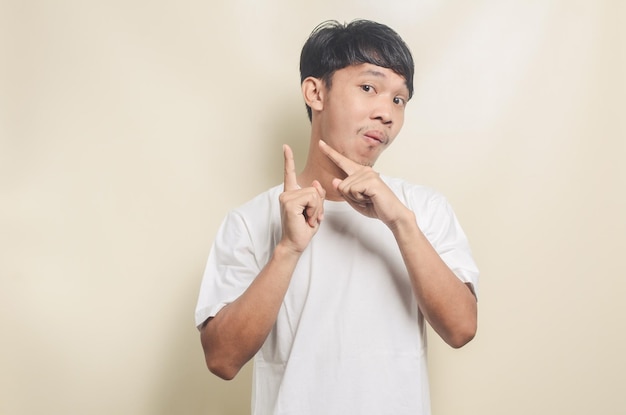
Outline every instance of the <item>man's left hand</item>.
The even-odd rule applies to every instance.
[[[345,179],[334,178],[332,184],[336,191],[356,210],[366,216],[379,219],[390,227],[394,226],[398,221],[408,210],[383,181],[378,173],[368,166],[364,166],[349,159],[332,148],[320,139],[319,146],[321,151],[342,170],[348,175]]]

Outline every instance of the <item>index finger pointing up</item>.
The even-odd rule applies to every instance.
[[[296,176],[295,163],[292,150],[288,145],[284,144],[283,146],[284,158],[284,191],[292,190],[296,190],[299,188]]]
[[[331,147],[322,140],[319,140],[319,146],[322,152],[327,155],[327,157],[346,173],[350,175],[357,171],[362,166],[349,159]]]

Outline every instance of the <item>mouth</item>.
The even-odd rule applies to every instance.
[[[369,141],[380,144],[385,144],[388,142],[388,138],[383,132],[376,130],[370,130],[368,131],[367,131],[363,134],[365,138]]]

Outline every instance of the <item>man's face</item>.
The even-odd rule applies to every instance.
[[[372,166],[378,157],[393,141],[403,125],[405,107],[409,97],[409,92],[404,78],[390,69],[366,63],[347,67],[336,71],[333,75],[330,88],[324,88],[325,92],[323,108],[319,114],[321,135],[323,140],[345,156],[360,164]]]

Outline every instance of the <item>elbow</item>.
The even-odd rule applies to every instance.
[[[226,350],[215,347],[211,347],[203,341],[203,346],[206,365],[209,371],[213,374],[224,380],[232,380],[239,372],[243,365],[236,360],[234,355],[225,351]]]
[[[211,373],[224,380],[228,381],[234,379],[241,369],[238,365],[230,364],[222,359],[215,359],[205,356],[207,367]]]
[[[467,324],[462,327],[458,328],[454,332],[450,334],[446,340],[446,343],[455,349],[459,349],[469,343],[475,337],[477,330],[476,320],[472,322]]]
[[[478,320],[477,305],[474,296],[474,299],[464,313],[463,313],[456,319],[456,323],[450,329],[446,341],[452,348],[458,349],[464,346],[474,339],[477,332]]]
[[[475,336],[475,332],[471,333],[467,332],[469,333],[458,334],[451,338],[448,342],[448,343],[452,348],[457,349],[458,349],[464,346],[472,340]]]
[[[225,351],[231,349],[218,346],[215,340],[215,335],[211,335],[210,330],[205,323],[201,331],[201,343],[204,354],[206,366],[211,373],[224,380],[232,380],[240,370],[242,366],[235,361],[232,354]]]

